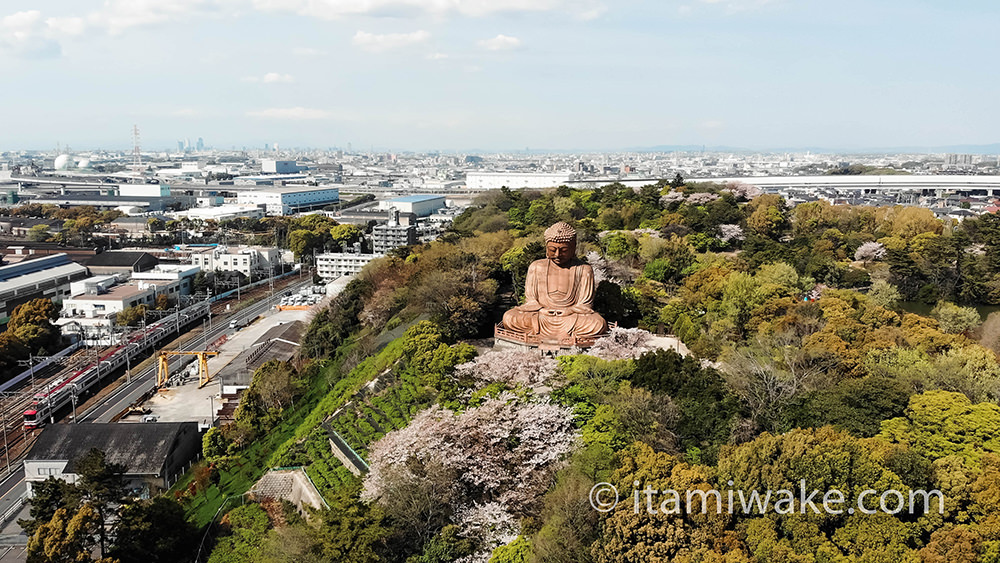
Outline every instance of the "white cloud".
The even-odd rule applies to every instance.
[[[58,44],[46,36],[44,25],[41,12],[35,10],[19,12],[0,18],[0,52],[8,52],[20,56],[32,58],[37,58],[60,55],[61,50]]]
[[[702,3],[714,5],[718,5],[724,7],[727,13],[732,14],[760,9],[766,6],[777,3],[782,0],[701,0]]]
[[[493,51],[508,50],[517,48],[522,44],[519,38],[500,34],[493,38],[479,41],[478,45],[482,48]]]
[[[707,129],[720,129],[724,127],[725,123],[720,120],[709,120],[702,123],[700,127]]]
[[[303,120],[323,120],[330,119],[334,117],[332,113],[327,111],[313,108],[294,107],[288,108],[271,108],[260,110],[247,112],[248,116],[252,117],[270,119]]]
[[[577,14],[578,18],[585,21],[588,21],[597,19],[607,12],[607,7],[603,5],[596,5],[588,9],[585,9]]]
[[[430,34],[424,30],[420,30],[410,33],[374,34],[359,30],[354,36],[352,40],[353,44],[365,50],[372,52],[382,52],[394,49],[424,42],[430,38]]]
[[[294,78],[288,74],[283,74],[272,72],[265,74],[262,79],[262,82],[267,83],[289,83],[294,82]]]
[[[353,15],[412,15],[415,11],[437,15],[449,15],[453,14],[477,17],[506,12],[538,12],[565,8],[574,10],[579,8],[579,3],[568,0],[253,0],[253,6],[260,11],[285,12],[324,19],[336,19]]]
[[[171,115],[177,117],[192,117],[200,115],[201,112],[193,108],[185,107],[187,108],[179,108],[171,112]]]
[[[445,53],[436,52],[428,55],[426,58],[432,60],[443,60],[448,59],[451,57]]]
[[[307,57],[313,57],[322,56],[328,54],[324,51],[320,49],[305,47],[292,48],[292,54],[296,56]]]
[[[260,77],[256,76],[247,76],[242,78],[241,81],[252,83],[290,83],[294,82],[294,77],[288,74],[282,74],[273,72],[269,72]]]
[[[52,33],[62,36],[77,36],[81,35],[87,30],[88,24],[85,18],[79,17],[59,17],[55,18],[49,18],[45,20],[46,25]]]

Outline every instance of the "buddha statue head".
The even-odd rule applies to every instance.
[[[546,258],[559,267],[565,268],[570,266],[576,256],[576,231],[572,226],[565,222],[559,222],[554,224],[544,232],[545,242]]]

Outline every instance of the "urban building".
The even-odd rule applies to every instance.
[[[121,424],[117,423],[57,424],[45,426],[24,460],[24,473],[29,498],[33,493],[33,486],[51,477],[62,479],[69,483],[75,483],[79,478],[75,464],[91,450],[96,449],[104,453],[109,464],[119,464],[125,467],[123,479],[128,495],[139,498],[149,498],[169,489],[186,470],[189,463],[200,453],[202,442],[197,422],[171,422],[163,423]]]
[[[94,280],[79,293],[75,293],[63,302],[63,309],[56,324],[65,325],[72,321],[84,326],[111,326],[115,315],[130,307],[145,305],[151,309],[155,306],[155,300],[158,289],[156,285],[140,283],[128,283],[114,286],[114,279],[112,275],[110,285],[104,285],[104,276],[95,276],[84,281]]]
[[[89,259],[97,254],[96,248],[78,248],[61,246],[55,243],[19,242],[15,245],[0,246],[3,264],[11,264],[44,256],[63,253],[67,254],[73,261],[80,262]]]
[[[466,188],[477,190],[490,190],[506,187],[512,190],[528,188],[553,188],[571,182],[575,176],[571,173],[498,172],[469,172],[466,176]]]
[[[133,197],[156,198],[156,197],[169,198],[171,195],[170,187],[166,184],[162,183],[156,184],[151,184],[143,183],[141,184],[120,184],[118,187],[118,195],[124,197]]]
[[[229,220],[237,218],[262,218],[265,214],[264,210],[256,205],[242,204],[229,204],[210,207],[197,207],[171,214],[178,219],[182,218],[220,221]]]
[[[414,214],[418,217],[426,217],[446,207],[445,197],[436,195],[410,195],[394,198],[382,203],[383,209],[389,209],[394,208],[401,213],[410,213]]]
[[[18,306],[36,298],[47,298],[57,302],[70,296],[72,282],[87,278],[87,269],[71,261],[67,254],[61,253],[41,257],[6,266],[0,267],[0,323],[6,323],[14,309]]]
[[[299,168],[294,160],[285,160],[263,159],[261,162],[262,173],[267,174],[293,174],[299,172]]]
[[[346,253],[324,253],[316,256],[317,274],[325,281],[330,281],[346,275],[352,275],[358,273],[372,260],[382,256],[378,254]]]
[[[307,211],[321,208],[339,201],[339,188],[317,187],[299,186],[301,187],[284,187],[264,188],[242,191],[237,194],[237,203],[244,205],[250,205],[262,207],[268,215],[287,215],[303,211]]]
[[[196,266],[181,264],[159,264],[156,268],[142,272],[133,273],[131,277],[133,281],[144,281],[164,289],[157,289],[157,293],[166,293],[174,301],[178,295],[190,295],[193,291],[193,278],[201,269]]]
[[[98,254],[84,263],[92,275],[113,274],[139,272],[150,270],[156,267],[160,263],[157,258],[145,252],[135,251],[112,250]]]
[[[212,248],[206,248],[192,251],[190,258],[191,264],[205,271],[234,271],[239,272],[250,278],[260,279],[271,274],[277,266],[281,264],[281,250],[273,247],[242,247],[234,248],[222,246]]]
[[[0,234],[8,234],[17,237],[24,237],[28,235],[31,228],[38,226],[44,226],[49,233],[59,233],[62,229],[63,221],[56,219],[23,218],[17,217],[0,217]]]
[[[151,233],[149,222],[150,219],[159,219],[165,223],[170,218],[163,215],[156,215],[152,216],[145,216],[123,217],[116,219],[110,223],[111,230],[120,234],[124,234],[130,238],[138,238],[143,237]]]
[[[93,276],[71,285],[71,296],[63,301],[63,308],[56,324],[63,325],[74,323],[84,326],[112,326],[115,315],[128,308],[143,305],[153,309],[158,296],[165,295],[171,303],[177,303],[182,295],[190,295],[192,288],[193,275],[200,269],[187,266],[161,265],[153,270],[131,274],[132,279],[127,282],[127,274]]]
[[[418,241],[416,224],[402,225],[399,221],[399,212],[395,210],[391,210],[389,223],[377,225],[373,228],[372,236],[373,252],[376,254],[385,254],[399,247],[417,244]]]

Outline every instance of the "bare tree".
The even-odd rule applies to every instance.
[[[802,393],[818,386],[825,377],[829,361],[802,350],[790,335],[777,335],[770,340],[759,338],[749,346],[732,350],[724,357],[722,369],[726,382],[750,409],[751,419],[765,430],[777,430],[785,408],[790,401]]]

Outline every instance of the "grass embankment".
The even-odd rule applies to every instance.
[[[338,380],[339,368],[337,362],[330,362],[316,371],[316,375],[309,381],[309,388],[293,408],[288,409],[280,424],[256,440],[236,456],[217,466],[220,470],[218,484],[211,484],[184,500],[189,520],[199,527],[210,523],[226,497],[244,494],[271,466],[268,461],[275,450],[294,436],[295,432],[314,408],[330,391],[330,382]],[[186,491],[207,462],[203,460],[193,466],[191,470],[171,488],[170,494]]]
[[[322,424],[324,420],[355,397],[364,387],[396,362],[401,354],[401,339],[390,343],[377,355],[368,357],[346,375],[341,375],[343,360],[358,345],[354,342],[347,343],[340,349],[336,360],[327,362],[310,381],[308,390],[293,408],[287,410],[280,424],[255,440],[251,445],[224,463],[218,464],[220,478],[217,484],[209,484],[184,500],[189,520],[199,527],[209,524],[226,498],[245,493],[269,468],[287,466],[307,466],[307,472],[326,497],[340,484],[355,477],[333,457]],[[186,491],[208,463],[202,460],[171,488],[170,494]]]

